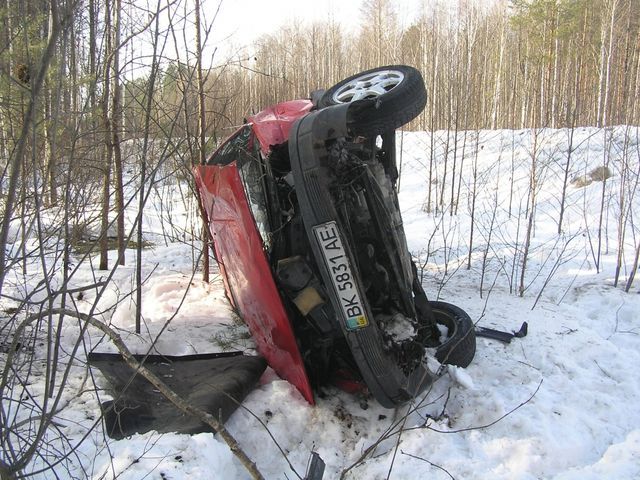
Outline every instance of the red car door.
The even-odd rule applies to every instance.
[[[260,167],[260,155],[254,134],[249,125],[242,128],[211,157],[209,165],[195,167],[194,172],[203,207],[207,216],[216,254],[227,290],[255,338],[260,353],[280,376],[293,384],[310,403],[314,403],[312,391],[288,316],[275,283],[265,250],[265,243],[261,234],[266,231],[266,218],[262,218],[259,205],[260,187],[258,183],[260,176],[255,174]]]

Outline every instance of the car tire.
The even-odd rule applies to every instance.
[[[429,304],[433,311],[436,321],[440,325],[444,325],[448,330],[448,336],[447,340],[440,344],[436,350],[436,358],[440,363],[453,365],[461,367],[466,367],[470,364],[474,357],[476,349],[476,340],[475,336],[474,325],[468,314],[463,310],[455,305],[444,302],[436,301],[430,301]]]
[[[427,95],[421,73],[413,67],[402,65],[392,65],[364,71],[343,80],[326,91],[318,103],[319,108],[348,103],[351,104],[348,116],[348,127],[353,134],[365,136],[378,135],[394,130],[414,119],[421,113],[426,104]]]

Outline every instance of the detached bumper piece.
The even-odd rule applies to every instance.
[[[136,359],[157,376],[170,388],[188,403],[211,414],[224,423],[255,387],[266,367],[266,361],[261,357],[244,355],[240,352],[182,356],[136,355]],[[141,375],[134,372],[119,354],[91,353],[88,359],[91,366],[99,369],[107,380],[114,400],[103,402],[101,406],[106,433],[112,438],[119,439],[138,433],[144,433],[154,430],[160,433],[170,432],[192,434],[211,431],[210,427],[181,412]]]

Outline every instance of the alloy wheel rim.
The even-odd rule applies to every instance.
[[[336,103],[349,103],[365,99],[373,99],[385,94],[397,87],[404,79],[404,74],[397,70],[382,70],[359,76],[337,89],[332,96],[332,100]]]

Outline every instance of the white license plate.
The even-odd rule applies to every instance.
[[[314,233],[318,241],[337,296],[345,318],[347,330],[356,330],[368,326],[368,322],[363,304],[360,297],[352,270],[342,242],[336,222],[329,222],[313,227]]]

